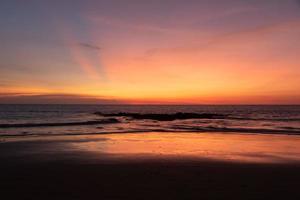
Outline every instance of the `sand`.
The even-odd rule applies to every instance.
[[[220,134],[148,133],[143,134],[123,134],[57,137],[6,138],[0,142],[0,158],[1,162],[0,189],[2,199],[300,199],[299,185],[300,175],[300,169],[299,152],[300,140],[299,136],[258,135]]]

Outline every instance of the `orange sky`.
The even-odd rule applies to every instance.
[[[40,4],[30,2],[31,6],[25,6],[13,1],[4,6],[1,19],[6,29],[0,36],[3,43],[0,48],[0,103],[14,102],[19,103],[136,103],[209,104],[300,104],[300,8],[298,2],[293,0],[281,1],[272,0],[247,2],[231,0],[227,1],[164,1],[122,1],[76,1],[72,7],[68,7],[68,2]],[[4,11],[9,7],[14,8],[14,13]]]

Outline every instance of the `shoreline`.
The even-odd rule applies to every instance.
[[[160,133],[147,133],[143,134],[128,134],[77,136],[66,136],[30,138],[18,139],[0,143],[1,172],[0,177],[1,195],[9,199],[92,199],[96,197],[100,199],[221,199],[299,199],[300,195],[298,192],[300,176],[299,172],[300,168],[299,150],[294,148],[300,147],[300,137],[279,135],[255,135],[208,133],[204,134]]]
[[[271,159],[280,156],[284,159],[290,158],[291,154],[300,164],[300,135],[270,134],[243,133],[231,132],[201,132],[197,133],[191,132],[131,132],[129,133],[115,133],[93,134],[57,135],[40,135],[16,137],[12,136],[6,137],[2,137],[0,143],[1,147],[5,149],[1,152],[6,152],[5,146],[19,147],[19,150],[14,151],[13,154],[25,153],[27,150],[30,156],[34,156],[33,152],[48,153],[50,150],[53,154],[64,155],[66,150],[74,154],[83,152],[91,155],[95,154],[116,155],[136,156],[144,154],[147,156],[171,157],[175,155],[183,157],[194,157],[197,159],[209,158],[211,159],[222,160],[224,156],[240,156],[232,160],[246,162],[245,157],[238,154],[242,152],[245,156],[254,157],[269,154]],[[210,158],[205,155],[212,155]]]
[[[72,133],[52,134],[54,133],[46,134],[30,134],[26,130],[24,134],[0,134],[0,143],[2,139],[12,138],[26,138],[41,137],[72,136],[86,136],[99,135],[120,134],[132,134],[151,133],[155,132],[168,133],[170,132],[175,133],[193,133],[204,134],[208,133],[212,134],[216,133],[229,134],[253,135],[273,135],[294,136],[300,136],[300,132],[291,130],[291,131],[274,130],[260,129],[234,129],[220,128],[222,129],[206,130],[208,129],[190,130],[189,129],[183,130],[164,130],[160,129],[156,130],[155,129],[151,130],[136,130],[120,132],[120,131],[103,132],[79,133]]]

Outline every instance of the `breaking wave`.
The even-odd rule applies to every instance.
[[[254,106],[193,106],[84,106],[86,105],[58,106],[43,105],[35,106],[12,106],[7,105],[0,107],[0,136],[22,136],[41,135],[45,136],[58,135],[73,135],[127,133],[156,132],[184,132],[184,133],[195,132],[199,133],[206,132],[217,132],[226,133],[230,132],[241,133],[268,134],[281,134],[300,135],[300,106],[289,107],[277,106],[268,107]]]

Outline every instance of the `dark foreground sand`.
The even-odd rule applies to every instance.
[[[108,139],[100,137],[78,137],[70,139],[35,140],[0,142],[0,157],[1,161],[0,170],[0,190],[1,199],[281,199],[300,199],[300,163],[296,161],[286,162],[248,162],[233,160],[219,160],[185,155],[183,156],[147,154],[134,154],[120,155],[104,152],[97,153],[83,150],[74,145],[84,143],[92,146],[98,143],[104,145]],[[73,147],[65,145],[72,143]]]

